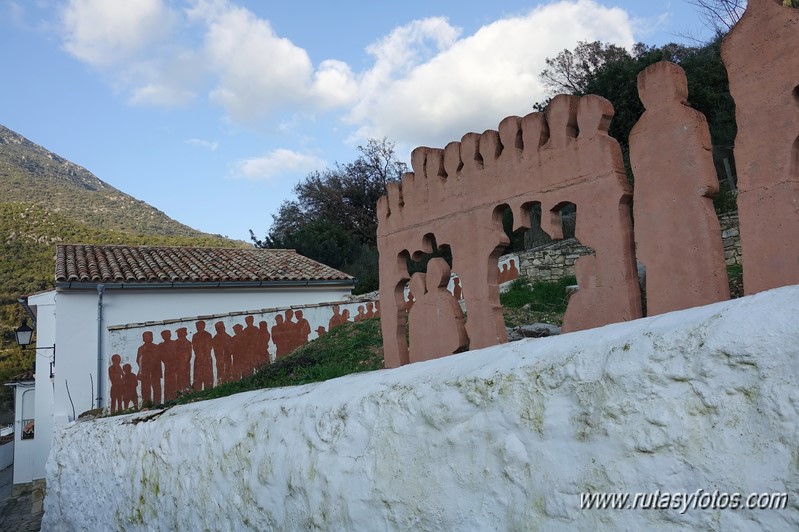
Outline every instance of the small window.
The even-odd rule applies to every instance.
[[[22,419],[22,430],[21,439],[23,440],[34,439],[35,423],[34,419]]]

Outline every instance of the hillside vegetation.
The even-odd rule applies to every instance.
[[[86,170],[46,150],[5,127],[0,126],[0,383],[7,382],[10,377],[34,366],[35,350],[22,350],[16,345],[13,332],[25,315],[17,300],[21,296],[54,288],[55,246],[59,243],[213,246],[242,246],[246,244],[195,230],[172,219],[153,207],[108,185]],[[0,385],[0,424],[9,421],[10,403],[9,388]]]

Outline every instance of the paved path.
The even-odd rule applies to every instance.
[[[31,507],[32,501],[30,492],[16,497],[11,497],[12,487],[12,479],[13,465],[0,471],[0,531],[15,532],[25,532],[40,531],[41,525],[42,513],[31,515]]]

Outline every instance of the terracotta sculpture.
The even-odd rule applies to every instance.
[[[619,144],[606,133],[614,110],[608,101],[594,95],[581,98],[561,95],[552,100],[545,115],[537,112],[524,117],[508,117],[500,123],[498,132],[470,133],[443,149],[417,148],[412,154],[413,173],[405,174],[400,185],[390,182],[385,196],[378,202],[378,247],[380,254],[380,294],[386,368],[410,362],[405,336],[404,287],[410,278],[405,264],[408,257],[418,261],[422,254],[432,252],[432,241],[451,250],[454,269],[468,289],[464,299],[469,310],[466,328],[471,349],[507,341],[498,293],[498,259],[508,243],[501,221],[503,211],[511,207],[516,229],[528,227],[533,203],[540,202],[544,212],[550,213],[544,227],[557,239],[562,238],[559,213],[563,204],[574,203],[580,208],[575,235],[585,245],[595,250],[596,255],[578,259],[576,269],[580,291],[572,298],[564,322],[565,332],[641,317],[641,305],[633,252],[632,226],[628,207],[632,192],[626,178]]]
[[[411,278],[411,288],[417,296],[416,301],[409,313],[410,357],[411,362],[443,356],[463,351],[468,347],[468,338],[465,331],[463,314],[456,300],[446,288],[450,277],[450,269],[445,260],[441,258],[435,258],[430,260],[427,266],[427,273],[415,273]]]
[[[729,287],[719,222],[711,198],[718,193],[719,187],[711,152],[710,132],[704,115],[686,105],[688,94],[687,80],[681,67],[671,62],[660,62],[650,66],[638,75],[638,92],[646,110],[631,132],[629,139],[631,165],[635,177],[634,206],[636,252],[638,260],[646,267],[647,315],[654,315],[729,299]]]
[[[735,102],[737,129],[734,152],[738,179],[738,207],[745,293],[750,294],[775,287],[799,283],[799,75],[799,58],[793,48],[799,26],[799,9],[783,6],[781,0],[749,0],[745,14],[723,40],[722,57],[727,68],[731,94]]]

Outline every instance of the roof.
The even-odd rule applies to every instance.
[[[35,373],[32,369],[19,374],[14,376],[10,378],[7,384],[14,384],[18,383],[31,382],[35,381]]]
[[[206,285],[233,284],[252,286],[268,284],[312,284],[321,283],[354,284],[354,277],[301,255],[294,250],[275,249],[137,246],[107,245],[59,244],[57,248],[56,263],[56,287],[69,287],[75,284],[95,284],[146,285],[150,287],[184,285]]]

